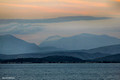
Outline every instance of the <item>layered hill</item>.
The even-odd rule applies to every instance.
[[[120,64],[120,54],[114,54],[116,55],[112,55],[104,57],[98,58],[93,60],[93,62],[110,62],[108,63],[112,62],[110,63],[115,62],[119,62]]]
[[[87,50],[83,50],[83,52],[93,53],[97,53],[97,52],[101,53],[112,54],[116,54],[120,53],[120,44],[116,44],[118,45],[113,45],[101,47],[96,48]]]
[[[69,56],[47,56],[49,57],[39,58],[21,58],[17,59],[5,60],[1,60],[0,63],[81,63],[86,62],[84,60],[77,58]]]
[[[86,62],[91,63],[120,63],[120,54],[115,54],[117,55],[112,55],[104,57],[94,59],[90,60],[83,60],[79,58],[68,56],[59,56],[53,55],[55,56],[49,56],[41,58],[20,58],[14,59],[0,60],[0,63],[88,63]]]
[[[75,51],[57,51],[55,52],[41,53],[35,53],[23,54],[9,55],[5,55],[1,54],[0,57],[0,59],[11,59],[24,58],[41,58],[49,56],[69,56],[74,57],[85,60],[89,59],[93,59],[107,56],[110,54],[96,53],[92,54],[83,52]]]

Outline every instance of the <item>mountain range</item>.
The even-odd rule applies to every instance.
[[[106,35],[98,35],[85,33],[81,34],[69,37],[58,37],[58,35],[56,40],[54,36],[53,38],[54,38],[53,40],[51,36],[49,41],[49,38],[46,38],[48,39],[44,41],[38,46],[43,47],[50,46],[58,48],[62,48],[68,50],[76,50],[87,49],[91,49],[99,47],[107,46],[112,45],[120,44],[120,39],[118,38]]]
[[[69,56],[77,58],[84,60],[89,60],[107,57],[107,56],[111,56],[111,55],[120,53],[120,39],[111,36],[105,35],[104,35],[84,34],[86,33],[78,35],[77,35],[70,37],[53,36],[49,37],[43,42],[39,46],[33,43],[30,43],[15,37],[11,35],[1,35],[0,38],[0,59],[10,59],[27,58],[41,58],[49,56]],[[91,48],[94,47],[96,48]],[[99,46],[101,47],[98,47]]]
[[[15,37],[16,36],[8,35],[1,35],[0,38],[0,54],[9,54],[7,55],[15,54],[19,54],[34,53],[48,51],[60,50],[62,50],[54,47],[40,47],[33,43],[30,43]]]

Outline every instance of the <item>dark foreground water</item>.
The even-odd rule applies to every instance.
[[[0,80],[120,80],[120,64],[112,64],[114,63],[106,64],[93,63],[89,64],[87,63],[83,63],[81,64],[0,64]]]

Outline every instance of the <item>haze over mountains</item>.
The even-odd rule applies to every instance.
[[[34,53],[38,53],[47,52],[58,51],[75,50],[80,50],[85,49],[85,52],[90,53],[96,53],[98,52],[103,53],[112,54],[120,52],[120,45],[117,44],[120,44],[120,39],[118,38],[117,38],[110,36],[104,35],[100,35],[88,34],[84,33],[84,34],[77,35],[70,37],[66,37],[56,36],[48,37],[45,41],[40,44],[40,46],[36,45],[37,44],[27,42],[23,40],[17,38],[11,35],[1,35],[0,38],[0,54],[17,54]],[[114,46],[111,46],[112,44]],[[97,48],[100,47],[102,48]],[[96,49],[91,49],[94,48]],[[91,50],[86,50],[89,49]],[[109,44],[110,46],[108,46]]]
[[[0,54],[9,54],[7,55],[15,54],[19,54],[34,53],[42,52],[53,51],[61,50],[63,49],[59,49],[55,47],[40,47],[33,43],[30,43],[23,40],[17,38],[11,35],[1,35],[0,38]]]
[[[10,59],[27,58],[41,58],[49,56],[70,56],[76,58],[78,58],[84,60],[88,60],[92,59],[97,61],[98,59],[102,60],[104,58],[106,62],[108,59],[106,61],[107,56],[111,56],[110,55],[114,57],[115,60],[112,61],[116,61],[117,60],[119,56],[116,58],[115,58],[113,54],[119,54],[120,52],[120,39],[111,36],[103,35],[85,34],[79,34],[81,35],[77,35],[70,37],[52,36],[47,38],[44,42],[39,45],[41,46],[35,45],[37,44],[27,42],[23,40],[17,38],[11,35],[1,35],[0,38],[0,59]],[[96,47],[92,49],[91,49],[92,47]],[[81,50],[84,49],[86,50]],[[110,58],[112,57],[108,57]],[[99,46],[101,47],[98,47]]]
[[[52,46],[58,48],[62,48],[68,50],[77,50],[86,49],[90,49],[99,47],[111,45],[120,44],[120,39],[110,36],[106,35],[100,35],[90,34],[85,33],[81,34],[69,37],[62,37],[60,38],[59,36],[59,39],[55,39],[54,41],[54,39],[48,40],[48,39],[42,42],[39,46],[41,47]]]

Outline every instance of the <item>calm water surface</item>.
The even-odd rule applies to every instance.
[[[0,64],[0,80],[120,80],[120,64],[112,64],[114,63],[110,64],[94,63],[90,64],[86,63],[81,63],[83,64]],[[10,77],[14,77],[14,79],[2,79],[4,78],[8,77],[6,78]]]

